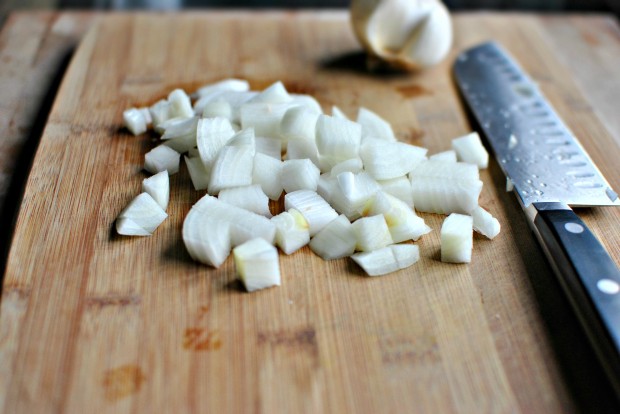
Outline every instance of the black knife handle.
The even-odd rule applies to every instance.
[[[562,285],[568,296],[593,345],[610,377],[616,390],[620,390],[620,271],[603,246],[580,218],[567,206],[560,203],[534,203],[537,213],[534,223],[546,253],[553,265]]]

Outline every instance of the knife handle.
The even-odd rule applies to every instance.
[[[566,205],[559,203],[534,203],[537,213],[534,223],[546,253],[553,265],[563,287],[567,294],[574,309],[611,379],[615,388],[620,390],[620,271],[603,246],[580,218]]]

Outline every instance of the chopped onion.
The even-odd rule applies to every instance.
[[[376,180],[381,187],[382,191],[395,197],[403,201],[408,206],[413,208],[413,200],[411,184],[410,180],[405,176],[395,178],[386,180]]]
[[[149,151],[145,156],[144,169],[151,173],[155,174],[163,171],[167,171],[169,175],[175,174],[179,171],[180,159],[180,154],[168,146],[160,145]]]
[[[371,139],[377,139],[391,142],[395,142],[396,138],[392,129],[391,125],[378,115],[375,113],[363,107],[358,110],[357,122],[362,126],[362,140]]]
[[[457,156],[456,151],[452,150],[448,150],[446,151],[440,152],[430,156],[429,159],[431,160],[456,163],[457,161]]]
[[[441,261],[451,263],[470,263],[473,246],[473,220],[471,216],[453,213],[448,216],[444,221],[441,228]]]
[[[224,189],[219,192],[218,199],[222,201],[245,209],[264,216],[268,218],[273,217],[269,209],[269,199],[258,184],[251,185]]]
[[[369,251],[376,250],[389,245],[393,243],[388,226],[383,215],[379,214],[374,216],[360,218],[351,224],[357,240],[356,249],[360,251]]]
[[[296,159],[294,160],[287,160],[283,162],[281,175],[282,185],[284,189],[287,193],[293,192],[299,190],[309,190],[316,191],[319,179],[320,173],[319,169],[308,159]]]
[[[375,195],[367,204],[366,210],[364,211],[365,215],[371,216],[380,214],[383,215],[388,226],[392,238],[395,243],[411,240],[418,240],[421,236],[430,232],[431,228],[427,226],[422,218],[416,215],[414,210],[401,200],[384,192],[378,191]]]
[[[472,211],[473,223],[473,229],[477,232],[485,236],[490,239],[492,239],[499,234],[500,230],[500,225],[499,221],[483,208],[479,206]]]
[[[252,184],[253,172],[253,161],[255,154],[255,146],[253,133],[251,129],[240,131],[219,151],[211,169],[208,190],[210,195],[214,195],[218,194],[220,190],[233,187],[244,186]]]
[[[288,211],[275,216],[271,220],[276,226],[276,244],[285,254],[289,255],[309,243],[310,239],[309,226],[307,221],[300,212],[294,209]]]
[[[380,188],[379,184],[365,172],[355,174],[351,172],[343,172],[337,176],[337,185],[334,189],[331,195],[331,203],[338,212],[347,216],[351,221],[361,217],[364,206],[374,195]]]
[[[392,245],[373,251],[353,254],[351,257],[369,276],[378,276],[387,274],[398,270],[407,268],[417,262],[420,257],[418,246],[409,244],[404,244],[400,245]]]
[[[480,137],[477,132],[473,132],[466,135],[452,140],[452,146],[460,160],[468,163],[476,165],[481,169],[487,168],[489,159],[489,155],[482,143]]]
[[[160,206],[164,211],[166,210],[169,202],[170,187],[169,184],[169,174],[165,171],[163,171],[143,180],[142,185],[142,191],[148,193]]]
[[[315,253],[327,260],[348,256],[361,249],[353,258],[370,275],[384,274],[407,267],[419,260],[419,247],[410,244],[393,245],[403,241],[416,240],[431,230],[414,210],[451,215],[443,223],[441,232],[442,261],[467,262],[471,260],[472,228],[492,239],[499,231],[499,222],[477,204],[482,186],[478,169],[486,167],[488,156],[476,133],[453,139],[453,149],[435,154],[427,159],[427,149],[397,141],[390,124],[378,114],[360,107],[355,123],[335,105],[330,116],[324,114],[318,101],[310,95],[290,94],[282,82],[276,82],[260,92],[250,90],[248,81],[227,79],[201,88],[193,94],[194,104],[183,90],[177,89],[148,108],[130,108],[123,113],[124,125],[135,134],[144,133],[151,124],[164,143],[145,154],[145,169],[157,175],[143,180],[143,192],[119,214],[116,224],[119,234],[148,235],[165,219],[170,195],[169,176],[179,170],[180,154],[188,153],[184,158],[194,189],[209,191],[189,211],[183,225],[183,239],[191,258],[211,266],[220,267],[234,248],[237,271],[249,291],[280,283],[278,258],[274,243],[287,255],[308,244]],[[278,200],[285,190],[284,211],[272,218],[268,200]]]
[[[155,230],[168,216],[159,204],[147,193],[144,192],[135,198],[122,210],[117,219],[116,224],[117,232],[122,235],[133,235],[142,236],[151,235]]]
[[[412,193],[415,208],[419,211],[424,212],[442,214],[460,213],[464,214],[468,214],[476,208],[483,183],[479,180],[472,181],[458,180],[451,180],[440,178],[423,177],[421,178],[412,178]]]
[[[316,124],[316,143],[320,157],[326,161],[325,166],[321,165],[321,170],[325,172],[329,170],[338,163],[345,160],[357,157],[359,152],[362,130],[360,125],[354,122],[344,119],[336,118],[325,115],[320,115]]]
[[[281,160],[281,142],[278,138],[259,137],[255,137],[256,153],[262,153],[276,159]]]
[[[338,217],[338,213],[320,196],[316,192],[309,190],[298,190],[285,195],[285,210],[295,209],[299,211],[308,222],[309,227],[310,237],[316,234],[331,221]]]
[[[311,250],[325,260],[331,260],[349,256],[354,253],[357,242],[357,239],[350,222],[344,215],[340,215],[332,220],[319,231],[311,240],[309,244]]]
[[[123,118],[125,127],[127,127],[133,135],[139,135],[147,131],[147,121],[145,117],[143,112],[139,109],[135,108],[131,108],[123,111]]]
[[[226,118],[203,118],[198,121],[197,126],[197,132],[196,137],[198,150],[202,161],[205,166],[210,169],[220,150],[235,134],[230,121]]]
[[[254,238],[260,237],[273,244],[275,239],[275,226],[270,220],[263,216],[233,205],[229,204],[209,195],[205,195],[192,207],[207,214],[210,220],[215,220],[230,224],[230,239],[232,246],[236,246]]]
[[[360,150],[360,154],[366,171],[373,177],[378,180],[383,180],[395,178],[405,175],[414,168],[416,164],[425,158],[427,150],[423,148],[400,142],[387,142],[383,140],[367,138],[363,143]]]
[[[278,253],[275,247],[262,239],[258,238],[246,242],[234,248],[233,250],[236,272],[238,276],[244,284],[248,292],[266,288],[273,286],[279,286],[281,282]]]
[[[252,175],[252,183],[260,185],[264,193],[272,200],[278,200],[282,193],[283,189],[281,177],[282,167],[283,162],[279,159],[274,158],[264,154],[257,152],[254,157]]]
[[[195,190],[203,190],[208,188],[210,172],[204,165],[200,157],[190,157],[184,156],[187,168],[190,175],[191,180]]]

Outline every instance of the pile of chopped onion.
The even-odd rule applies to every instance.
[[[182,154],[195,190],[206,193],[191,209],[183,222],[183,241],[193,260],[218,268],[233,251],[237,273],[249,291],[281,284],[276,245],[288,256],[306,245],[325,261],[350,256],[370,276],[387,274],[413,265],[420,258],[419,247],[411,243],[432,230],[415,211],[448,215],[441,228],[441,255],[444,262],[463,263],[471,261],[474,230],[491,239],[499,233],[499,221],[477,204],[482,185],[478,170],[488,165],[488,155],[476,132],[454,139],[452,149],[429,156],[427,149],[398,141],[389,123],[367,108],[360,108],[356,120],[349,119],[340,109],[334,106],[331,115],[323,113],[321,106],[312,96],[289,93],[280,81],[261,91],[252,91],[247,80],[229,79],[199,88],[191,97],[178,88],[149,108],[130,108],[123,113],[125,125],[135,136],[152,129],[161,135],[161,143],[145,155],[144,169],[155,175],[144,180],[143,193],[130,202],[117,219],[117,232],[124,235],[151,235],[165,219],[169,196],[168,175],[178,173]],[[272,217],[268,200],[278,200],[283,194],[285,210]]]

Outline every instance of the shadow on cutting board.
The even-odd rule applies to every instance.
[[[1,297],[8,257],[17,219],[30,171],[52,106],[64,75],[74,53],[75,49],[71,47],[59,61],[57,69],[48,86],[47,92],[42,99],[34,117],[28,125],[32,126],[25,140],[23,141],[5,197],[4,205],[0,207],[0,244],[0,297]]]

